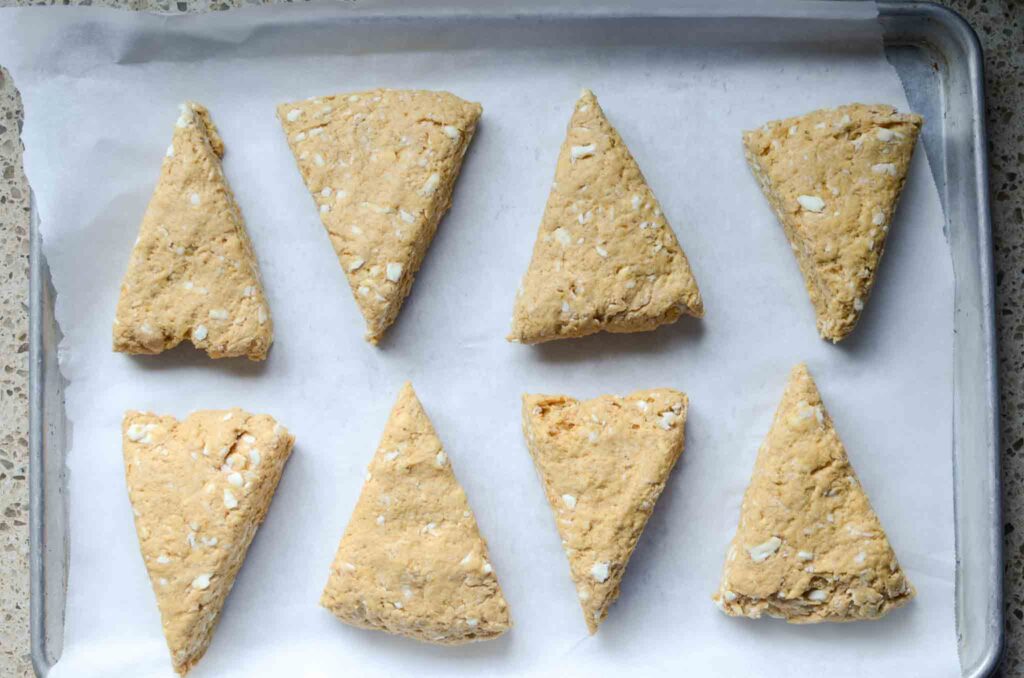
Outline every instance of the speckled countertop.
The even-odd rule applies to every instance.
[[[997,302],[1002,413],[1004,521],[1006,564],[1006,651],[1002,666],[1002,675],[1024,674],[1024,377],[1024,133],[1024,0],[941,0],[962,14],[976,28],[985,51],[992,208],[997,278]],[[27,306],[28,284],[28,190],[21,166],[20,130],[22,111],[15,85],[0,64],[0,677],[32,676],[29,654],[28,503],[28,421],[27,410],[28,348]],[[103,5],[123,8],[189,12],[215,11],[261,2],[241,0],[0,0],[0,6],[43,4]]]

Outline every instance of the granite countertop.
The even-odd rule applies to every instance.
[[[985,53],[992,206],[995,255],[1002,440],[1006,590],[1006,651],[1001,668],[1004,675],[1024,673],[1024,521],[1024,378],[1024,192],[1024,0],[940,0],[963,15],[979,34]],[[28,344],[27,307],[28,283],[28,191],[21,165],[20,129],[23,112],[15,85],[0,64],[0,298],[0,676],[31,676],[29,650],[28,507],[28,418],[27,414]],[[255,3],[239,0],[0,0],[0,6],[43,4],[99,5],[133,9],[191,12],[214,11]]]

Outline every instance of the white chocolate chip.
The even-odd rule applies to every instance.
[[[440,177],[438,173],[432,173],[428,178],[421,189],[420,194],[424,196],[429,196],[434,193],[440,182]]]
[[[206,590],[210,584],[211,574],[205,574],[205,573],[197,576],[191,583],[191,587],[198,590]]]
[[[385,517],[382,515],[378,515],[376,519],[376,524],[379,526],[383,526],[385,523]]]
[[[287,113],[286,117],[288,122],[294,122],[301,116],[302,112],[300,109],[292,109]]]
[[[200,324],[195,327],[192,332],[192,339],[195,341],[202,341],[206,339],[208,335],[208,330],[205,325]]]
[[[166,555],[162,554],[156,559],[158,563],[163,564],[167,564],[171,561],[170,560]]]
[[[166,152],[166,154],[165,152],[166,157],[170,158],[174,156],[174,149],[173,144],[172,144],[167,147]]]
[[[802,550],[797,553],[797,559],[805,562],[810,561],[814,559],[814,554],[811,552]]]
[[[399,212],[400,217],[404,222],[409,223],[414,223],[415,217],[410,213],[404,210],[400,209]]]
[[[573,509],[576,507],[577,503],[576,496],[569,494],[563,494],[561,498],[563,502],[568,508]]]
[[[146,445],[150,444],[154,441],[150,433],[157,428],[157,424],[134,424],[128,427],[126,434],[131,441]]]
[[[229,320],[229,314],[227,310],[223,309],[211,309],[208,313],[209,317],[216,320]]]
[[[781,539],[773,535],[766,541],[760,544],[750,547],[745,547],[751,559],[755,562],[759,563],[764,561],[778,550],[782,543]]]
[[[660,418],[658,424],[663,430],[670,430],[678,417],[674,412],[667,411],[660,414]]]
[[[596,246],[595,248],[597,252],[601,257],[605,258],[608,256],[608,252],[604,248],[600,246]]]
[[[860,551],[854,558],[854,562],[859,565],[865,564],[866,559],[866,554],[864,551]]]
[[[321,214],[326,214],[330,212],[330,207],[328,204],[324,204],[320,206],[319,210]]]
[[[228,489],[224,489],[223,494],[223,501],[224,505],[227,509],[232,510],[238,507],[238,502],[236,498],[232,492]]]
[[[863,310],[864,306],[862,299],[856,297],[853,301],[853,306],[855,311],[859,312]]]
[[[490,563],[484,562],[481,568],[481,572],[486,575],[486,574],[490,574],[494,571]]]
[[[314,164],[322,168],[325,164],[325,161],[322,155],[318,153],[316,153],[313,158]]]
[[[885,128],[878,128],[876,131],[876,135],[879,140],[884,142],[888,142],[894,139],[895,134],[892,130]]]
[[[871,166],[871,172],[878,174],[887,174],[891,176],[897,176],[897,169],[895,164],[891,163],[879,163]]]
[[[201,200],[199,193],[193,192],[190,197],[190,201],[192,205],[197,206],[200,204]]]
[[[572,146],[570,152],[570,159],[572,163],[579,159],[591,156],[596,152],[596,144],[588,144],[590,145]]]
[[[597,582],[602,583],[608,579],[610,573],[609,570],[609,563],[605,562],[597,562],[592,567],[590,571],[591,575]]]
[[[728,602],[732,602],[737,599],[737,595],[733,592],[729,590],[725,590],[723,594],[723,598]]]
[[[461,133],[459,129],[455,127],[450,125],[443,126],[443,132],[449,137],[454,140],[458,140],[461,136]]]
[[[258,466],[261,461],[261,453],[257,448],[253,448],[249,450],[248,456],[253,466]]]
[[[390,262],[386,265],[386,276],[389,281],[397,283],[400,279],[403,271],[403,267],[402,263]]]
[[[572,237],[570,232],[563,227],[560,227],[555,229],[553,233],[555,237],[562,246],[567,246],[571,244]]]
[[[258,324],[261,325],[265,324],[268,318],[267,312],[263,306],[259,306],[257,310],[257,316]]]
[[[813,601],[820,602],[827,600],[829,594],[825,591],[820,589],[812,589],[808,594],[808,598]]]
[[[183,128],[187,127],[194,122],[194,114],[191,106],[184,104],[180,104],[179,107],[180,115],[176,122],[176,126],[179,128]]]
[[[447,455],[443,450],[437,453],[435,458],[435,462],[437,466],[443,468],[447,463]]]
[[[227,479],[228,483],[236,487],[242,487],[243,483],[243,479],[241,474],[237,472],[233,472],[228,475]]]
[[[349,271],[352,272],[357,270],[363,266],[365,262],[363,258],[357,257],[353,259],[348,268]]]
[[[825,207],[825,202],[820,197],[807,195],[800,195],[796,198],[802,208],[808,211],[816,213],[821,213]]]

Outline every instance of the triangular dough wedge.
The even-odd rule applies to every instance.
[[[880,523],[854,471],[806,366],[801,364],[794,368],[771,427],[757,456],[752,478],[743,500],[739,525],[725,562],[720,587],[712,599],[728,615],[758,618],[764,614],[797,623],[875,619],[911,600],[915,593],[900,567]]]
[[[195,412],[182,421],[145,412],[127,412],[123,421],[123,448],[129,497],[132,505],[140,547],[161,615],[163,628],[175,671],[184,675],[202,658],[208,647],[224,603],[259,525],[263,521],[294,443],[294,438],[270,416],[250,414],[239,409]]]
[[[528,446],[554,514],[589,632],[595,634],[619,593],[620,584],[630,558],[670,474],[683,449],[688,396],[672,389],[656,389],[636,392],[626,397],[605,396],[582,402],[566,396],[527,395],[523,397],[523,427]]]
[[[392,410],[377,451],[370,464],[363,489],[337,551],[320,603],[344,622],[362,628],[380,630],[430,643],[453,645],[498,637],[511,627],[509,612],[473,513],[431,423],[410,384],[405,383]]]
[[[915,114],[899,114],[892,106],[854,104],[769,123],[743,135],[746,158],[763,191],[783,227],[797,259],[816,314],[820,337],[837,343],[853,330],[869,297],[896,206],[906,178],[923,118]]]
[[[278,115],[304,181],[319,208],[320,217],[346,275],[359,308],[366,321],[366,339],[375,345],[395,320],[443,215],[450,207],[453,188],[482,110],[480,104],[468,102],[447,92],[379,89],[370,91],[313,98],[278,106]]]
[[[272,324],[255,256],[240,211],[220,166],[225,147],[205,107],[193,102],[183,103],[172,140],[164,159],[158,184],[147,208],[121,289],[113,331],[113,350],[133,354],[156,354],[174,347],[186,339],[215,358],[245,356],[253,360],[264,360],[272,341]]]
[[[683,313],[702,318],[704,310],[700,293],[686,257],[657,200],[626,145],[606,117],[593,93],[585,89],[576,103],[558,159],[554,181],[538,233],[530,263],[516,299],[509,340],[529,344],[588,335],[601,331],[624,333],[646,331],[677,320]]]

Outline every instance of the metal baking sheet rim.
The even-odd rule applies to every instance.
[[[881,2],[877,3],[887,47],[910,46],[927,49],[944,64],[941,74],[944,93],[941,139],[925,143],[945,211],[956,282],[954,361],[954,491],[957,557],[956,590],[957,627],[963,676],[977,678],[994,673],[1004,646],[1002,524],[999,442],[999,413],[991,223],[989,204],[982,51],[975,31],[955,11],[927,2]],[[64,456],[69,438],[63,400],[64,381],[57,364],[60,333],[54,318],[54,293],[42,247],[34,195],[30,204],[29,382],[30,432],[30,623],[32,664],[37,675],[44,677],[59,657],[62,645],[67,574],[67,506],[64,496]],[[969,116],[969,148],[955,148],[947,155],[949,126],[964,122],[948,113],[958,103]],[[969,266],[968,276],[962,275],[961,266]]]

